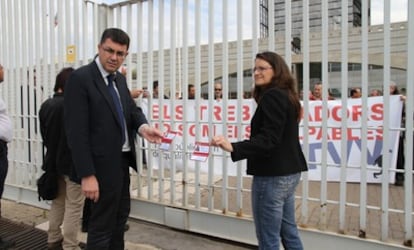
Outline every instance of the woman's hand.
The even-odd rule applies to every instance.
[[[233,148],[232,144],[228,141],[228,139],[221,135],[213,137],[210,144],[213,146],[216,146],[221,148],[225,151],[229,152],[233,152]]]

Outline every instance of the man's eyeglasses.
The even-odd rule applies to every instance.
[[[118,58],[125,58],[128,54],[128,52],[116,51],[111,48],[106,47],[102,47],[102,48],[104,51],[112,56],[113,56],[115,53]]]
[[[257,71],[260,72],[262,72],[269,69],[272,69],[272,67],[264,67],[258,66],[260,67],[255,67],[252,69],[253,73]]]
[[[216,88],[213,90],[217,91],[221,91],[223,89]]]

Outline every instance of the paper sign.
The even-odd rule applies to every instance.
[[[207,142],[195,142],[195,147],[194,151],[191,156],[190,159],[196,161],[206,161],[209,155],[209,143]]]
[[[74,63],[76,59],[76,46],[74,45],[69,45],[68,47],[67,45],[66,52],[66,61],[69,63]]]
[[[166,150],[167,151],[169,150],[173,140],[177,134],[177,132],[171,131],[170,131],[163,137],[159,148],[162,150]]]

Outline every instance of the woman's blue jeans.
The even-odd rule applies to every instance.
[[[296,172],[296,174],[284,176],[254,176],[252,186],[252,199],[253,215],[258,242],[260,250],[279,250],[281,240],[285,249],[294,250],[303,248],[299,235],[295,220],[295,189],[299,182],[301,174]]]

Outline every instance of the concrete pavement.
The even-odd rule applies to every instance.
[[[186,232],[155,224],[133,219],[128,221],[130,228],[125,235],[126,244],[125,246],[127,250],[185,250],[189,249],[210,250],[239,250],[256,249],[256,247],[205,236]],[[33,226],[42,230],[47,230],[48,226],[48,219],[47,221],[48,210],[38,208],[8,200],[2,200],[2,216],[7,219],[13,220],[17,223],[22,223]],[[79,239],[84,242],[86,241],[86,233],[79,232]]]
[[[329,202],[326,205],[326,212],[322,211],[321,202],[317,200],[312,200],[320,196],[321,190],[320,182],[310,182],[309,185],[308,215],[306,219],[301,216],[301,200],[297,200],[297,218],[298,224],[311,229],[316,229],[332,233],[339,233],[345,235],[358,237],[362,232],[368,240],[380,240],[381,236],[381,210],[371,208],[367,211],[366,218],[367,223],[365,231],[361,231],[359,226],[360,216],[360,209],[357,205],[359,204],[361,188],[359,184],[355,183],[346,183],[346,200],[348,205],[346,207],[345,230],[340,232],[338,228],[339,218],[339,205],[335,203]],[[232,250],[255,249],[255,247],[222,240],[205,236],[181,231],[163,226],[136,220],[130,219],[130,229],[125,236],[127,249],[163,249],[167,250],[171,249],[227,249]],[[48,210],[44,210],[39,208],[17,203],[13,201],[2,200],[2,216],[8,219],[45,229],[47,229],[47,218]],[[401,246],[404,240],[404,213],[392,211],[389,215],[389,242],[393,242]],[[392,210],[404,208],[404,188],[389,184],[388,188],[389,194],[389,206]],[[367,194],[367,198],[366,202],[369,207],[381,207],[381,184],[368,184],[366,190]],[[327,194],[328,201],[339,201],[340,187],[339,183],[328,183]],[[248,199],[246,199],[245,212],[247,215],[249,208]],[[297,195],[301,195],[301,186],[298,187]],[[86,239],[86,234],[80,234],[81,239]],[[214,196],[220,196],[219,190]],[[322,212],[323,212],[325,217],[321,217]],[[412,193],[414,199],[414,189]]]

